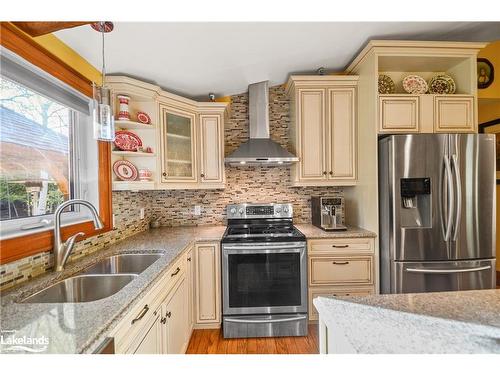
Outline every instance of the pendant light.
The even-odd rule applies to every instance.
[[[101,33],[102,37],[102,59],[101,84],[100,86],[93,82],[93,97],[90,104],[90,110],[93,122],[94,136],[95,140],[111,142],[115,140],[115,131],[113,109],[110,90],[106,85],[105,56],[105,33],[111,32],[113,29],[113,22],[97,22],[90,25],[93,29]]]

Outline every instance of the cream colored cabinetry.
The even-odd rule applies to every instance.
[[[161,186],[165,188],[178,189],[193,189],[216,188],[224,187],[225,182],[224,161],[224,119],[225,103],[215,108],[213,104],[221,103],[209,103],[193,107],[186,106],[182,109],[175,108],[166,104],[160,103],[161,148],[160,152],[162,163]]]
[[[172,108],[164,105],[160,106],[161,126],[161,163],[162,167],[161,180],[162,183],[168,183],[197,182],[198,178],[197,174],[196,135],[195,113]]]
[[[183,354],[187,348],[190,336],[189,325],[187,299],[186,297],[188,293],[186,286],[187,282],[184,274],[180,281],[174,288],[174,289],[164,301],[161,306],[162,318],[162,323],[166,326],[165,330],[166,336],[163,341],[165,342],[166,346],[165,352],[169,354]]]
[[[474,98],[471,96],[436,96],[434,99],[434,115],[435,119],[434,124],[434,128],[435,132],[442,132],[446,133],[455,132],[467,132],[469,133],[477,131],[474,121]]]
[[[352,185],[356,183],[357,174],[356,123],[356,98],[357,76],[291,76],[287,85],[287,90],[291,103],[291,142],[294,152],[299,158],[299,162],[294,164],[291,171],[293,186],[321,186]]]
[[[193,330],[194,322],[194,288],[195,284],[194,273],[194,253],[192,245],[188,250],[186,254],[186,270],[187,290],[188,288],[187,297],[187,306],[188,328],[189,333]]]
[[[196,321],[197,325],[202,324],[211,324],[216,326],[220,324],[220,316],[221,312],[220,301],[221,301],[220,294],[221,283],[220,278],[220,247],[218,243],[201,243],[195,245],[196,271],[196,282],[195,286],[196,306]]]
[[[379,133],[386,133],[390,134],[403,133],[431,133],[472,132],[476,131],[474,119],[474,97],[470,95],[433,95],[427,94],[415,96],[411,95],[394,95],[379,95]]]
[[[229,110],[229,102],[199,102],[164,91],[160,87],[124,76],[107,76],[107,81],[111,88],[116,112],[118,108],[117,94],[130,96],[129,108],[131,117],[130,121],[122,120],[115,122],[117,130],[126,130],[136,134],[141,140],[143,148],[136,151],[124,151],[114,148],[111,153],[112,163],[124,159],[129,161],[139,169],[149,170],[152,176],[150,180],[123,181],[112,171],[113,190],[128,190],[137,191],[141,190],[182,189],[214,189],[225,188],[224,155],[224,122]],[[150,124],[139,123],[136,116],[140,112],[146,112],[152,120]]]
[[[161,308],[154,312],[151,321],[146,324],[146,332],[144,336],[140,342],[137,347],[131,347],[133,348],[131,353],[136,354],[160,354],[164,353],[163,332],[163,324],[161,320]]]
[[[223,134],[224,132],[222,116],[218,114],[200,114],[200,182],[203,184],[224,184],[224,139]]]
[[[326,239],[308,240],[309,288],[309,320],[318,320],[317,313],[311,300],[319,296],[365,295],[374,293],[376,284],[374,242],[374,238],[347,238],[343,239]]]

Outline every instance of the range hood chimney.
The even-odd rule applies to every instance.
[[[298,161],[298,158],[270,139],[269,122],[269,96],[268,81],[265,81],[249,85],[249,127],[250,139],[241,145],[233,152],[225,158],[225,162],[233,166],[253,165],[274,166],[290,165],[290,164]]]

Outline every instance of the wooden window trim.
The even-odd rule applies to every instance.
[[[8,49],[89,97],[92,95],[92,86],[89,80],[56,56],[39,45],[31,38],[9,23],[0,22],[0,44]],[[92,221],[62,227],[62,235],[64,239],[77,232],[84,232],[85,236],[79,239],[81,240],[112,230],[112,198],[111,175],[111,148],[108,142],[98,142],[99,168],[99,213],[105,227],[100,230],[95,230]],[[4,240],[0,240],[0,264],[4,264],[45,251],[51,251],[53,247],[53,230],[46,231]]]

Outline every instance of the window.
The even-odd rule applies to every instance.
[[[2,238],[14,237],[51,228],[54,210],[63,202],[69,199],[80,198],[90,200],[98,209],[98,157],[97,142],[93,140],[88,112],[88,99],[80,97],[61,83],[14,57],[9,58],[2,55],[2,70],[0,76],[0,215]],[[63,215],[63,223],[73,223],[88,220],[88,211],[77,206],[73,211],[70,207]]]

